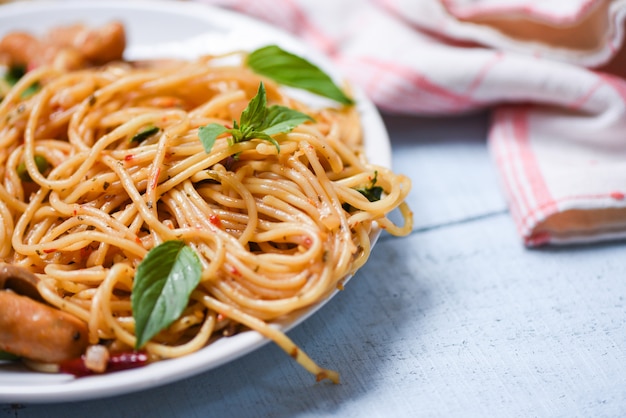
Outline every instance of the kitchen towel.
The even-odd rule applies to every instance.
[[[491,116],[488,144],[515,222],[525,245],[532,246],[600,241],[626,237],[626,81],[626,48],[622,48],[626,1],[620,0],[257,0],[250,2],[239,0],[196,0],[203,3],[224,7],[259,18],[292,33],[330,57],[348,79],[361,87],[383,112],[417,115],[452,115],[489,109]]]

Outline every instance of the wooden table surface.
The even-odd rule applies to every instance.
[[[0,405],[0,417],[362,417],[611,417],[626,416],[626,247],[620,243],[529,250],[523,247],[509,215],[485,141],[488,115],[436,119],[386,116],[394,153],[394,168],[412,177],[414,187],[409,199],[417,220],[412,235],[401,240],[383,234],[369,262],[327,306],[288,334],[321,365],[340,371],[342,384],[319,383],[272,343],[234,362],[183,381],[117,397],[75,403]]]

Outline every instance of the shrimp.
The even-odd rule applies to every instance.
[[[49,31],[45,36],[39,37],[23,32],[13,32],[8,34],[0,40],[0,63],[9,66],[23,66],[29,70],[44,65],[50,65],[61,70],[73,70],[100,65],[113,61],[121,60],[126,46],[126,36],[124,26],[118,22],[111,22],[97,28],[91,28],[78,24],[69,26],[57,27]]]

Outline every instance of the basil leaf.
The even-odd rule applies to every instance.
[[[22,65],[13,65],[8,68],[4,76],[4,80],[11,86],[15,85],[19,80],[22,77],[26,74],[26,67]]]
[[[141,130],[131,138],[130,142],[135,143],[135,142],[139,143],[157,133],[160,131],[160,128],[156,126],[149,126]]]
[[[251,134],[252,137],[268,141],[273,144],[276,148],[278,153],[280,153],[280,147],[277,141],[273,138],[262,131],[253,131]]]
[[[298,125],[307,121],[314,121],[311,117],[299,111],[282,106],[275,105],[267,108],[266,93],[264,85],[260,83],[256,96],[252,99],[242,113],[240,119],[240,124],[233,120],[233,128],[230,129],[215,123],[208,124],[199,128],[198,136],[203,145],[206,152],[210,152],[218,136],[226,131],[233,136],[229,140],[229,145],[257,138],[271,142],[280,153],[279,143],[271,135],[288,132]]]
[[[131,303],[135,325],[136,343],[134,348],[139,349],[148,341],[162,330],[168,327],[174,320],[178,319],[188,303],[190,295],[199,283],[201,275],[201,265],[197,254],[189,247],[180,241],[166,241],[149,251],[145,258],[138,266],[131,296]]]
[[[359,189],[357,189],[357,191],[367,198],[369,202],[375,202],[380,200],[382,195],[383,189],[382,187],[378,186],[373,186],[369,188]]]
[[[216,123],[212,123],[207,125],[199,127],[198,134],[199,138],[204,148],[206,153],[210,153],[213,147],[218,136],[230,130],[223,126]]]
[[[265,134],[270,135],[288,132],[297,126],[307,121],[314,121],[311,117],[301,112],[283,106],[275,105],[269,108],[267,112],[265,125],[268,126],[263,131]]]
[[[374,171],[374,176],[371,180],[369,186],[365,187],[358,188],[354,189],[359,192],[371,202],[375,202],[380,200],[384,191],[382,187],[374,185],[377,183],[378,171]],[[347,203],[343,203],[342,206],[344,210],[348,212],[352,212],[356,209],[351,205]]]
[[[4,75],[4,79],[10,86],[14,86],[26,73],[27,71],[26,67],[22,65],[14,65],[10,66]],[[25,99],[31,96],[37,92],[40,88],[39,83],[35,82],[23,91],[20,98]]]
[[[45,173],[49,167],[49,163],[45,157],[40,155],[34,155],[34,161],[38,169],[41,174]],[[22,181],[27,182],[31,182],[33,181],[28,172],[25,163],[21,162],[17,168],[17,172],[18,176]]]
[[[258,49],[252,52],[248,55],[246,63],[255,73],[265,76],[285,85],[302,89],[337,101],[343,104],[349,105],[354,104],[353,100],[345,95],[342,90],[338,87],[328,75],[315,65],[303,58],[288,52],[275,45],[270,45]]]
[[[264,123],[267,111],[266,104],[266,92],[263,83],[260,83],[257,93],[251,100],[240,116],[240,129],[243,131],[250,129],[261,128]]]
[[[30,97],[39,91],[41,87],[39,83],[35,82],[23,91],[20,97],[23,99],[26,99]]]

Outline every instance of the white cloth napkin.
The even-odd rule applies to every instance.
[[[423,115],[445,115],[493,109],[488,144],[501,178],[510,209],[524,243],[529,246],[596,241],[626,237],[626,81],[626,52],[622,48],[626,0],[259,0],[252,2],[235,0],[197,0],[252,15],[289,31],[331,57],[351,82],[360,85],[383,112]]]

